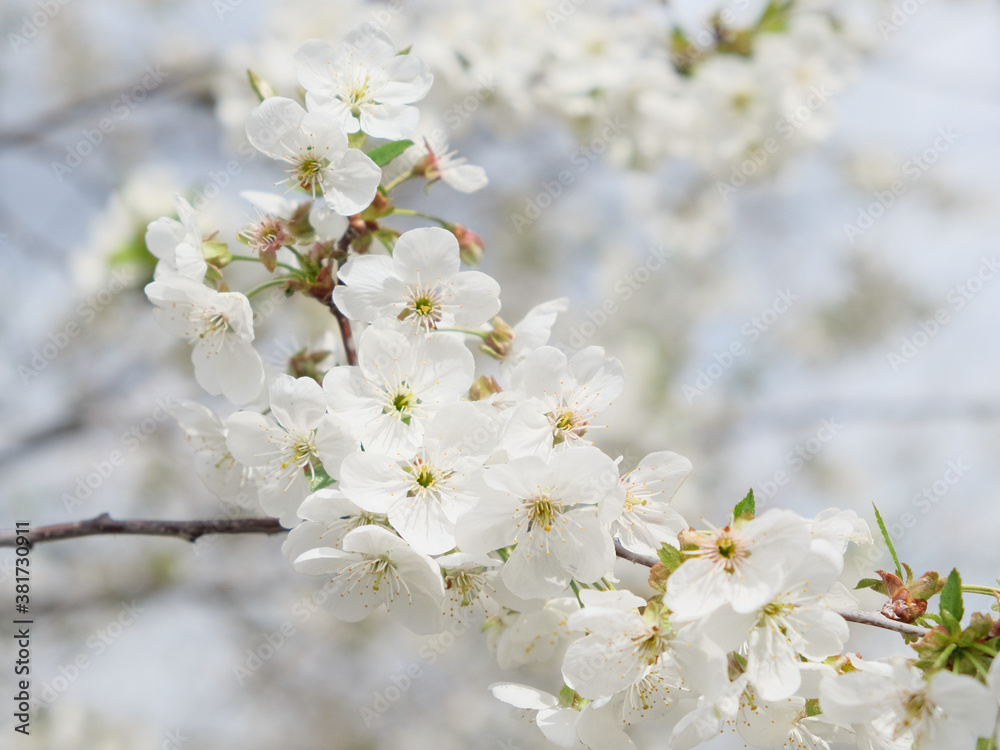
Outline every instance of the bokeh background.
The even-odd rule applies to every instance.
[[[375,23],[431,64],[437,80],[422,108],[422,128],[444,127],[454,148],[488,171],[490,186],[470,197],[439,186],[400,198],[473,228],[487,243],[482,269],[501,281],[505,319],[512,322],[544,299],[569,298],[552,338],[569,350],[599,344],[624,362],[628,385],[596,442],[630,466],[649,451],[668,449],[690,457],[696,469],[674,502],[686,518],[720,521],[751,485],[762,505],[788,507],[808,516],[831,506],[854,509],[872,522],[876,502],[914,571],[960,569],[966,581],[989,584],[997,577],[1000,279],[994,278],[1000,232],[1000,7],[986,0],[779,2],[518,1],[492,4],[439,0],[364,2],[9,0],[0,7],[0,297],[0,487],[0,527],[28,519],[34,526],[110,513],[116,517],[209,518],[234,513],[199,483],[183,433],[160,407],[171,398],[193,398],[220,409],[192,380],[187,347],[158,330],[143,294],[142,237],[147,221],[172,212],[174,193],[187,195],[225,240],[254,215],[239,190],[268,188],[281,168],[244,148],[243,122],[254,101],[244,72],[249,66],[288,95],[296,90],[290,55],[308,37],[338,38],[359,23]],[[209,538],[193,545],[167,539],[102,537],[38,546],[32,557],[34,720],[29,740],[12,734],[10,710],[0,722],[4,746],[79,748],[547,748],[536,729],[485,689],[494,680],[520,680],[555,692],[559,658],[511,672],[499,669],[484,632],[418,638],[381,617],[350,626],[312,607],[313,581],[291,572],[274,537]],[[274,371],[295,351],[333,329],[319,305],[291,299],[262,325],[257,341]],[[857,632],[851,647],[873,657],[904,649],[891,633]],[[0,612],[13,603],[12,553],[0,554]],[[847,564],[854,580],[889,562],[879,550]],[[696,44],[724,10],[734,33]],[[13,686],[9,642],[0,645],[5,695]],[[642,575],[622,565],[621,578],[643,591]]]

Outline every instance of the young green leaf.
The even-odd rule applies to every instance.
[[[414,144],[411,140],[399,140],[381,145],[373,149],[366,154],[377,166],[382,167],[386,165],[401,154],[408,148]]]
[[[671,571],[675,570],[683,563],[683,557],[680,551],[676,548],[668,544],[664,543],[658,551],[658,556],[663,565]]]
[[[736,520],[743,516],[747,516],[751,518],[755,515],[755,503],[753,489],[751,488],[746,495],[735,507],[733,513],[733,519]]]
[[[940,594],[940,610],[942,617],[947,613],[952,615],[956,621],[960,622],[964,614],[964,609],[962,600],[961,583],[961,579],[957,569],[953,569],[949,575],[946,583]]]
[[[876,505],[873,503],[877,523],[882,534],[885,542],[894,562],[896,574],[900,579],[903,579],[903,572],[899,560],[880,513]]]

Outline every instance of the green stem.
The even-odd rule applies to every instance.
[[[570,582],[570,586],[574,593],[579,603],[581,608],[585,608],[581,598],[579,588],[576,581],[572,580]]]
[[[421,217],[435,222],[447,229],[451,229],[452,224],[438,217],[411,209],[394,208],[391,215],[403,215]]]
[[[616,590],[615,586],[609,582],[608,583],[607,579],[602,577],[602,581],[607,590]]]
[[[261,263],[260,259],[256,257],[233,254],[231,254],[231,261],[240,261]],[[276,266],[281,267],[293,272],[298,272],[301,270],[283,262],[277,262]],[[294,249],[290,248],[293,253]]]
[[[979,594],[996,597],[1000,596],[1000,589],[988,586],[972,585],[967,585],[963,584],[960,589],[964,593],[968,593]]]
[[[273,279],[263,283],[245,293],[246,298],[251,298],[255,295],[269,288],[281,285],[285,285],[289,280],[286,276],[281,278]]]
[[[437,332],[456,332],[476,336],[484,340],[488,337],[489,332],[478,331],[469,329],[455,328],[437,328]]]
[[[414,176],[413,170],[410,169],[399,176],[386,185],[383,189],[387,193],[400,184]]]

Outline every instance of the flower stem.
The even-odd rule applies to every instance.
[[[1000,589],[988,586],[974,585],[964,585],[960,586],[963,593],[968,593],[979,594],[996,597],[1000,597]]]
[[[411,209],[394,208],[391,215],[403,215],[421,217],[437,223],[443,227],[450,230],[452,226],[452,224],[436,216]]]
[[[260,259],[256,257],[235,254],[231,254],[231,261],[237,261],[254,262],[261,263]],[[301,270],[288,264],[281,262],[277,262],[276,266],[281,267],[293,272],[298,272]]]
[[[383,189],[387,193],[400,184],[414,176],[413,170],[410,169],[399,176],[386,185]]]
[[[584,605],[580,596],[580,591],[576,581],[571,579],[570,586],[574,593],[579,603],[581,608],[584,608]]]
[[[289,278],[285,277],[280,277],[282,278],[273,279],[263,283],[251,289],[245,293],[246,298],[251,298],[255,295],[269,288],[287,284]]]

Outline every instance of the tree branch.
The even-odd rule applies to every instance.
[[[30,530],[26,535],[31,546],[37,543],[104,534],[172,536],[192,543],[203,535],[253,533],[276,534],[288,531],[274,518],[214,519],[186,521],[148,520],[131,519],[127,520],[112,519],[106,512],[96,517],[82,521],[38,527]],[[15,547],[19,531],[0,531],[0,547]]]
[[[331,280],[333,285],[329,299],[325,300],[328,307],[337,320],[348,365],[353,366],[358,365],[358,360],[351,327],[350,321],[337,307],[333,299],[333,287],[340,283],[337,274],[336,263],[331,257]],[[348,226],[344,234],[337,243],[336,253],[346,257],[351,242],[359,235],[353,223]]]
[[[287,532],[275,518],[261,517],[257,518],[178,521],[132,519],[128,520],[113,520],[106,512],[96,517],[82,521],[38,527],[29,531],[26,535],[30,545],[43,542],[105,534],[168,536],[192,542],[205,535],[218,534],[260,533],[269,535]],[[891,620],[876,612],[850,612],[833,610],[847,621],[868,625],[908,635],[922,636],[929,631],[925,628]],[[659,561],[627,550],[616,539],[615,546],[617,557],[651,568]],[[19,531],[0,531],[0,547],[15,547]]]
[[[876,627],[907,635],[921,637],[930,631],[926,628],[889,619],[879,612],[851,612],[830,608],[847,621]],[[626,549],[615,539],[615,548],[617,556],[628,561],[651,568],[660,561],[659,560],[641,555]]]

